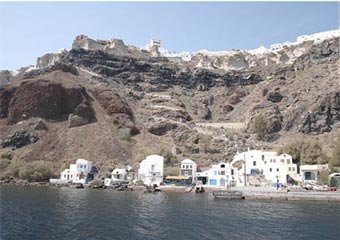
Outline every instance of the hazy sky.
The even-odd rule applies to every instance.
[[[263,45],[267,47],[271,44],[286,41],[293,41],[300,35],[339,28],[338,11],[338,2],[285,2],[279,3],[259,2],[225,2],[211,3],[141,2],[61,3],[8,3],[0,2],[0,69],[15,69],[35,63],[37,57],[49,52],[55,52],[63,48],[69,49],[75,36],[83,34],[95,39],[122,38],[125,43],[137,46],[144,46],[152,38],[161,39],[163,47],[175,51],[196,51],[201,49],[216,50],[241,49],[252,49]]]

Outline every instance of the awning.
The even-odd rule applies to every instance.
[[[167,175],[166,180],[188,180],[189,178],[189,176],[168,176]]]

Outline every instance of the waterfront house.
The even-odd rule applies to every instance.
[[[329,169],[328,168],[328,164],[316,164],[314,165],[300,165],[300,172],[302,179],[303,182],[306,183],[316,183],[318,180],[319,175],[321,171]]]
[[[124,181],[128,180],[127,177],[127,170],[122,168],[117,168],[113,170],[111,174],[111,179],[114,181]]]
[[[208,170],[196,173],[196,181],[202,183],[200,184],[216,187],[222,187],[235,186],[237,182],[237,169],[233,167],[228,163],[218,163],[220,164],[212,165]]]
[[[128,173],[126,169],[120,168],[115,168],[111,173],[111,178],[105,178],[104,181],[104,185],[107,186],[112,186],[112,184],[121,182],[126,181],[128,181]]]
[[[60,180],[62,181],[76,183],[80,183],[84,184],[88,182],[89,180],[89,174],[91,173],[92,169],[92,161],[90,161],[83,159],[78,159],[75,164],[70,164],[70,167],[61,172],[60,176]]]
[[[138,171],[138,179],[142,181],[145,185],[152,186],[156,185],[159,186],[163,181],[163,177],[164,159],[162,156],[156,155],[151,155],[146,157],[146,159],[142,160],[140,164],[140,167]]]
[[[196,175],[197,169],[197,165],[193,160],[189,159],[185,159],[182,161],[181,162],[179,175],[182,176],[188,177],[192,179],[193,182]]]
[[[201,185],[206,185],[208,184],[209,172],[210,172],[209,169],[211,168],[205,167],[200,167],[200,171],[196,172],[196,174],[195,178],[196,184]]]
[[[231,165],[228,163],[220,163],[216,165],[212,165],[212,166],[209,171],[208,178],[208,185],[211,186],[215,186],[222,187],[234,185],[235,178],[235,172]]]
[[[291,178],[296,179],[298,175],[297,174],[297,165],[292,162],[292,158],[289,154],[285,154],[278,155],[277,152],[264,151],[260,150],[247,150],[249,151],[238,153],[233,157],[232,165],[238,162],[243,163],[238,173],[241,183],[241,179],[243,176],[243,185],[247,185],[247,179],[249,179],[249,176],[263,176],[264,178],[272,183],[287,184],[287,180]]]

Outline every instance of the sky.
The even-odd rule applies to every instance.
[[[338,2],[193,2],[85,2],[81,3],[63,2],[46,2],[20,3],[0,2],[0,69],[14,70],[24,66],[36,64],[36,58],[50,52],[57,52],[62,48],[70,49],[74,38],[78,35],[83,34],[95,39],[101,39],[120,38],[128,45],[143,46],[153,38],[162,40],[162,47],[176,52],[185,51],[197,51],[203,49],[207,49],[211,51],[238,49],[252,49],[262,46],[268,47],[272,44],[288,41],[294,41],[298,36],[322,31],[339,29]]]

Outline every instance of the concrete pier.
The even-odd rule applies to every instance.
[[[234,189],[243,192],[244,199],[261,199],[268,200],[291,201],[317,201],[336,202],[340,202],[340,191],[333,192],[325,191],[293,190],[287,192],[286,190],[277,190],[273,188],[267,188],[245,187],[239,187]]]

